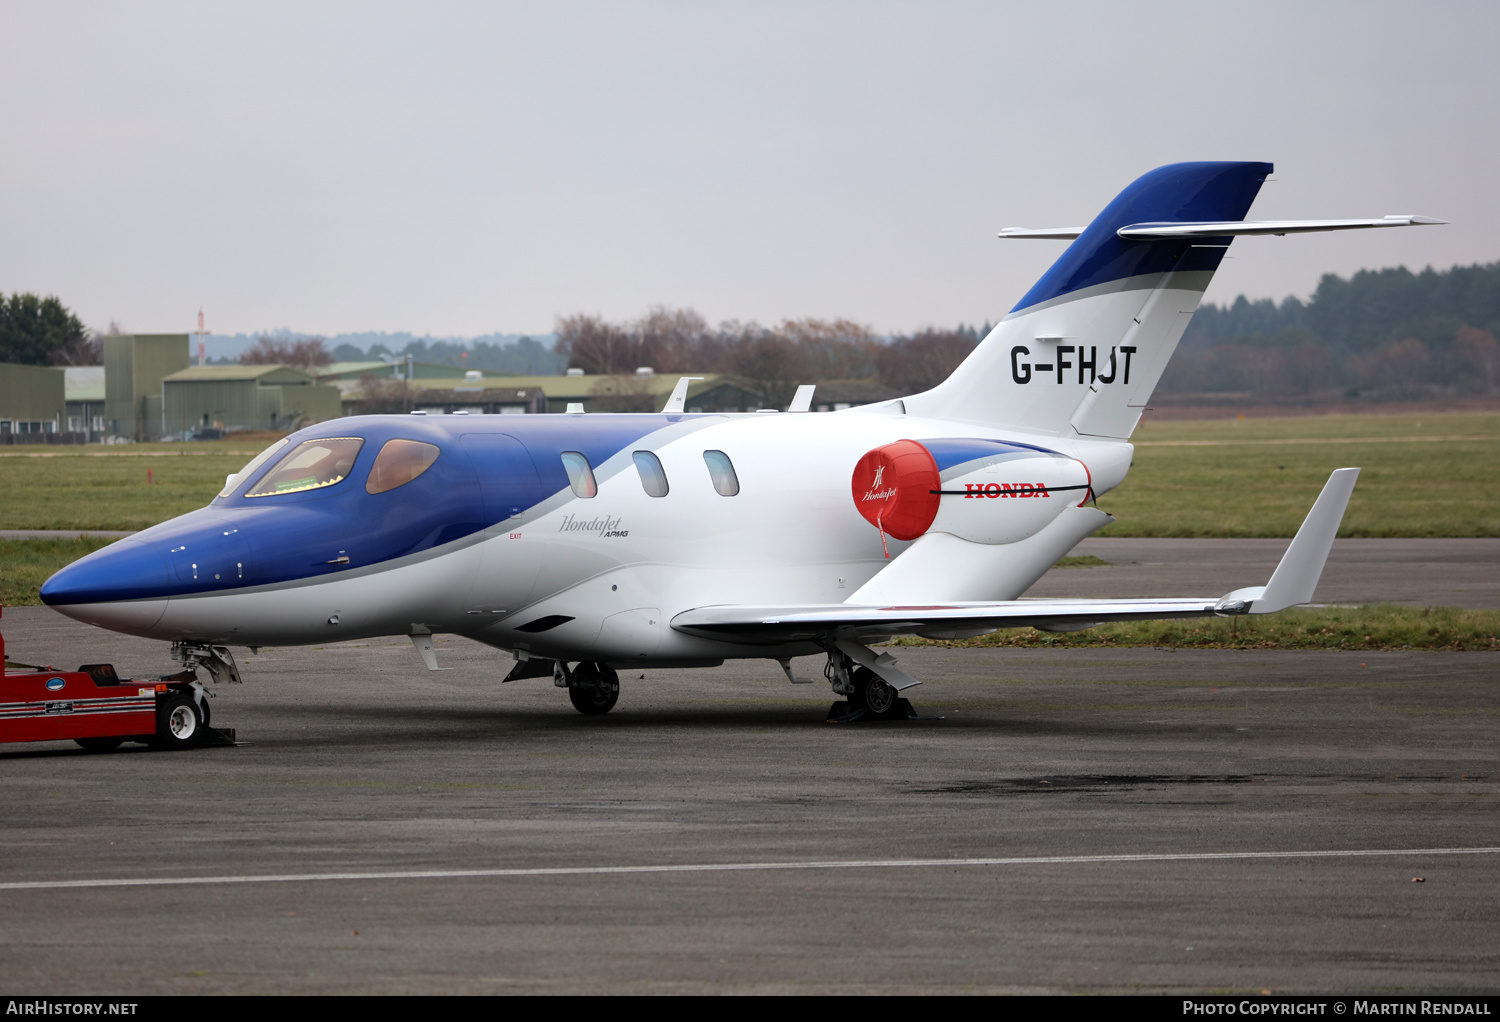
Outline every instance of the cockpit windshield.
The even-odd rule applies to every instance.
[[[255,497],[300,492],[334,485],[346,478],[364,442],[363,438],[346,437],[305,441],[294,448],[273,467],[245,496]]]
[[[289,442],[288,438],[281,438],[273,443],[249,462],[238,472],[227,477],[225,485],[218,495],[220,497],[228,497],[238,485],[249,478],[267,461],[285,446]]]

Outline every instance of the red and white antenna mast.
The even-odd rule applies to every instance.
[[[208,333],[205,327],[205,320],[204,313],[201,307],[197,315],[197,328],[194,334],[198,339],[198,366],[203,367],[206,361],[205,352],[205,339]]]

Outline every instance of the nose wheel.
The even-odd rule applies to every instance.
[[[568,682],[569,698],[576,710],[584,714],[595,715],[607,713],[614,707],[618,699],[619,683],[617,673],[605,664],[585,662],[577,665],[571,672]]]

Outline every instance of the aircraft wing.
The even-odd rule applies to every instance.
[[[680,631],[728,641],[771,644],[817,640],[853,642],[910,633],[936,638],[972,636],[999,628],[1029,626],[1048,631],[1074,631],[1109,621],[1142,620],[1272,613],[1311,600],[1358,474],[1358,468],[1345,468],[1334,471],[1266,586],[1238,589],[1219,597],[1164,599],[1032,599],[992,602],[962,602],[916,606],[864,606],[844,604],[793,606],[705,606],[681,612],[672,619],[671,626]]]
[[[1222,598],[1117,600],[1020,600],[990,603],[968,602],[926,606],[850,606],[845,604],[777,607],[729,606],[705,607],[682,612],[672,619],[671,626],[681,631],[738,642],[779,643],[810,640],[823,637],[855,639],[913,633],[936,637],[953,637],[958,633],[978,634],[998,628],[1031,626],[1050,631],[1072,631],[1112,620],[1140,620],[1208,616],[1246,611],[1221,608]]]

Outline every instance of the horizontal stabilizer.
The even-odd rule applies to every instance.
[[[1022,238],[1052,240],[1070,240],[1075,239],[1083,233],[1086,227],[1042,228],[1029,228],[1012,227],[1005,228],[998,232],[998,238]]]
[[[1116,232],[1120,238],[1130,240],[1153,240],[1162,239],[1295,234],[1359,229],[1446,224],[1444,220],[1414,215],[1392,215],[1377,219],[1303,220],[1204,222],[1166,222],[1131,224],[1121,228]]]
[[[1117,237],[1129,240],[1161,240],[1165,239],[1294,234],[1375,228],[1448,224],[1445,220],[1417,215],[1389,215],[1376,219],[1287,220],[1271,221],[1171,222],[1137,223],[1118,228]],[[1080,227],[1050,228],[1030,228],[1010,227],[998,231],[998,237],[1052,240],[1072,240],[1078,238],[1086,228]]]

